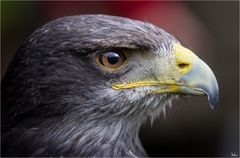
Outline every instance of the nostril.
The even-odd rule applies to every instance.
[[[185,63],[181,63],[177,65],[179,66],[178,67],[182,69],[189,66],[189,64]]]

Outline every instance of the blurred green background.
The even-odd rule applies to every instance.
[[[173,109],[167,109],[167,116],[165,120],[162,115],[150,126],[149,122],[143,125],[140,135],[141,139],[146,150],[150,156],[218,156],[231,157],[233,153],[239,156],[239,1],[233,1],[229,2],[225,1],[199,2],[195,1],[179,2],[164,2],[160,1],[144,2],[125,1],[121,2],[79,1],[69,2],[59,1],[20,1],[1,1],[1,75],[3,77],[6,70],[11,59],[18,48],[24,41],[35,29],[49,21],[62,16],[81,14],[106,14],[123,16],[131,18],[150,22],[160,27],[177,36],[182,42],[186,46],[192,50],[210,66],[218,79],[220,91],[220,97],[219,104],[216,110],[212,111],[208,105],[206,98],[200,97],[183,98],[173,103]]]

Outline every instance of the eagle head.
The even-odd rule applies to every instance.
[[[173,99],[185,95],[206,95],[212,108],[216,106],[218,99],[218,85],[212,70],[199,58],[193,52],[186,48],[173,36],[162,29],[148,23],[121,17],[102,15],[82,15],[61,18],[45,24],[28,37],[24,44],[18,50],[2,82],[2,148],[3,156],[146,156],[145,152],[138,137],[138,133],[141,123],[149,117],[153,118],[164,110],[166,105]]]

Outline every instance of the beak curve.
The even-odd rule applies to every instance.
[[[179,92],[184,94],[195,95],[207,95],[209,103],[212,109],[215,109],[216,106],[219,98],[219,93],[218,84],[213,72],[212,71],[206,63],[196,56],[193,52],[186,48],[178,44],[174,44],[173,49],[175,54],[176,62],[178,69],[181,75],[177,82],[177,85],[179,85]],[[178,66],[180,65],[185,65],[183,66]]]
[[[185,85],[180,87],[180,92],[185,94],[196,95],[203,95],[203,94],[207,95],[209,103],[212,109],[215,109],[218,102],[219,97],[219,93],[218,84],[213,72],[212,71],[207,64],[197,57],[195,60],[195,62],[192,67],[191,71],[181,77],[177,84],[180,85]]]

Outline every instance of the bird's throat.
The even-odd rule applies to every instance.
[[[126,122],[126,120],[121,120],[117,121],[114,121],[109,124],[102,124],[101,122],[97,123],[89,123],[86,125],[79,128],[85,130],[79,130],[78,137],[74,142],[77,142],[77,147],[83,152],[78,154],[81,156],[108,157],[124,157],[147,156],[142,146],[138,135],[139,133],[139,125],[132,122]],[[87,149],[91,150],[93,151],[89,151],[89,154],[85,154]]]

